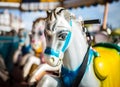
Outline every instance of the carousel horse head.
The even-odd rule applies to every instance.
[[[47,21],[46,25],[45,32],[47,47],[45,51],[46,56],[45,60],[46,58],[46,62],[49,62],[47,63],[53,66],[56,66],[60,64],[63,57],[64,53],[66,50],[70,42],[71,38],[71,28],[72,24],[71,23],[71,19],[73,16],[73,15],[66,11],[65,10],[64,8],[60,7],[52,11],[48,11],[47,14],[48,14]],[[68,20],[65,20],[65,16],[66,18]],[[70,16],[67,16],[68,15]]]
[[[22,62],[23,63],[25,63],[25,61],[27,61],[25,65],[23,69],[23,74],[24,78],[29,78],[27,77],[29,73],[29,76],[38,66],[39,65],[43,63],[45,63],[44,58],[43,52],[46,46],[45,38],[44,33],[45,26],[46,22],[45,24],[45,18],[40,18],[42,17],[38,18],[33,22],[31,33],[30,36],[30,43],[35,55],[33,57],[33,55],[29,57],[25,57]]]
[[[46,22],[45,24],[45,18],[40,18],[42,17],[38,18],[33,22],[32,28],[31,41],[31,45],[34,51],[38,53],[42,53],[44,50],[46,45],[44,33],[45,26]]]
[[[120,68],[118,68],[120,65],[120,56],[119,51],[120,53],[120,47],[116,45],[112,45],[107,43],[101,45],[101,44],[94,46],[95,51],[88,42],[86,34],[83,31],[83,26],[81,22],[77,20],[77,18],[67,10],[63,8],[59,7],[51,11],[48,11],[48,16],[46,20],[45,37],[46,35],[46,48],[44,54],[45,52],[45,59],[48,64],[52,66],[56,66],[60,64],[62,62],[61,74],[62,80],[64,84],[65,87],[90,87],[116,87],[120,85],[119,80],[120,82],[120,76],[119,71],[120,73]],[[114,59],[113,61],[113,57],[109,55],[114,55]],[[112,69],[108,67],[112,65]],[[115,72],[110,72],[112,70]],[[116,76],[115,74],[116,72]],[[76,84],[77,82],[77,86]]]

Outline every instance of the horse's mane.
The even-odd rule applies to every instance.
[[[76,18],[75,14],[74,14],[70,12],[66,9],[64,11],[63,9],[64,16],[66,20],[66,22],[67,20],[69,24],[70,20],[75,20],[73,21],[80,25],[83,25],[83,22],[80,20]]]
[[[64,16],[65,18],[68,22],[72,19],[76,20],[74,19],[76,19],[75,15],[70,13],[68,10],[64,10]]]

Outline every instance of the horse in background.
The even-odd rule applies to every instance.
[[[103,43],[111,43],[112,41],[110,37],[111,33],[111,31],[108,27],[107,29],[102,30],[104,29],[99,30],[97,33],[95,33],[94,37],[94,41],[95,45],[97,43],[105,42]]]
[[[59,65],[55,67],[51,67],[50,65],[46,64],[46,63],[44,59],[44,53],[46,46],[46,40],[44,34],[44,30],[46,27],[46,18],[38,18],[38,20],[37,18],[35,22],[34,20],[32,31],[31,40],[31,45],[35,53],[35,57],[36,55],[39,59],[40,56],[41,62],[37,68],[32,72],[30,77],[28,81],[30,85],[33,85],[34,83],[35,81],[35,83],[40,80],[42,76],[43,75],[46,75],[44,74],[49,74],[53,75],[58,76],[59,74],[60,65]],[[42,75],[38,74],[42,72]],[[38,48],[41,46],[42,49]],[[26,67],[25,71],[27,69]]]
[[[32,53],[32,49],[30,44],[30,37],[29,37],[29,33],[25,29],[21,28],[21,29],[20,28],[18,33],[18,37],[19,37],[19,45],[17,51],[15,53],[13,58],[13,62],[15,65],[23,66],[24,64],[21,64],[21,62],[24,56],[26,57],[27,56],[28,57],[28,56],[31,56]],[[26,54],[27,54],[27,55]],[[29,55],[28,55],[29,54]]]
[[[37,87],[64,87],[62,86],[69,87],[118,87],[120,84],[120,58],[120,48],[119,46],[115,44],[105,43],[96,44],[93,50],[93,47],[89,44],[87,38],[86,40],[86,35],[82,30],[83,27],[81,23],[77,21],[77,19],[68,11],[63,8],[59,7],[48,13],[47,24],[46,28],[45,29],[46,43],[47,43],[45,51],[45,59],[48,64],[54,67],[58,66],[59,62],[63,62],[61,69],[61,77],[56,77],[48,75],[44,75],[39,82],[38,81]],[[42,72],[42,67],[41,70]]]
[[[23,77],[27,79],[31,79],[31,80],[35,79],[37,80],[34,80],[35,82],[39,80],[40,80],[41,76],[39,76],[39,72],[40,72],[42,71],[39,71],[40,70],[38,69],[42,67],[44,72],[42,72],[43,74],[43,75],[47,73],[54,75],[58,75],[59,71],[59,67],[52,67],[45,63],[44,57],[44,53],[46,46],[46,40],[44,34],[44,30],[46,27],[46,18],[40,18],[36,19],[33,23],[33,24],[30,37],[31,41],[31,46],[34,52],[34,55],[29,57],[28,60],[26,57],[27,61],[23,69]],[[37,75],[37,79],[36,78]],[[31,83],[30,84],[31,86]]]
[[[44,54],[43,56],[44,52],[44,51],[46,47],[46,42],[45,38],[44,31],[46,24],[46,20],[45,22],[46,18],[39,18],[37,19],[33,22],[32,30],[31,33],[32,31],[31,38],[31,44],[33,51],[34,49],[35,55],[35,56],[40,57],[42,63],[43,62],[44,64],[44,57],[43,59]]]
[[[42,17],[38,18],[33,22],[30,38],[30,44],[34,53],[32,53],[34,54],[28,57],[24,58],[23,58],[22,62],[25,62],[25,64],[23,68],[23,77],[27,79],[31,76],[30,75],[40,64],[45,63],[44,58],[44,52],[46,45],[45,36],[44,35],[44,31],[46,23],[45,22],[45,18],[40,18]]]

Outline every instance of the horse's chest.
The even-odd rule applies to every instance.
[[[91,66],[90,64],[88,68],[87,66],[87,69],[80,83],[79,87],[99,87],[100,85],[100,83],[96,77],[94,73],[93,67],[92,63]],[[79,70],[73,71],[75,72],[71,71],[67,71],[66,69],[62,69],[62,77],[65,87],[72,87],[72,85],[74,81],[75,77],[76,78],[78,71]]]
[[[80,84],[79,87],[100,87],[100,82],[97,78],[94,72],[94,69],[92,64],[90,64],[88,68],[83,77],[83,79],[82,79]]]

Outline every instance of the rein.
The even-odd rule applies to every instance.
[[[89,37],[88,44],[89,45],[86,53],[84,57],[84,59],[80,67],[80,69],[76,78],[73,82],[72,87],[78,87],[85,73],[87,66],[88,59],[89,55],[89,51],[91,44],[91,40],[90,33],[88,32],[86,32],[86,35]]]
[[[82,79],[85,73],[87,66],[88,58],[89,54],[89,50],[91,45],[89,44],[88,48],[83,61],[80,67],[80,69],[76,78],[73,82],[72,87],[78,87],[80,82],[81,82]]]

